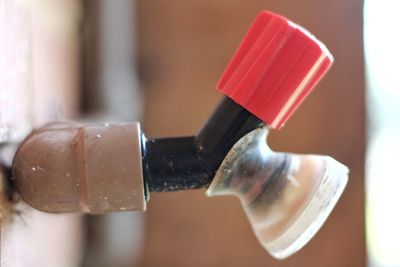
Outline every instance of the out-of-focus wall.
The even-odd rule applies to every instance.
[[[32,129],[52,120],[74,117],[78,111],[79,46],[78,29],[80,13],[80,1],[76,0],[17,0],[0,0],[0,162],[2,166],[10,167],[16,147]],[[20,201],[13,209],[9,220],[0,217],[0,267],[55,267],[79,266],[83,245],[81,215],[61,215],[47,214],[36,210]],[[0,208],[2,212],[8,206],[2,201],[8,201],[4,191],[0,190]],[[1,180],[10,173],[0,173]]]
[[[120,0],[116,1],[102,0],[83,0],[84,17],[82,52],[82,59],[83,71],[82,76],[83,112],[85,117],[98,122],[118,123],[136,121],[140,120],[142,99],[138,86],[135,63],[136,48],[136,12],[134,0]],[[82,266],[87,267],[126,267],[131,266],[136,262],[142,246],[144,218],[145,214],[140,212],[115,212],[94,216],[87,216],[87,245],[85,258]]]
[[[273,260],[261,247],[252,232],[238,200],[231,198],[217,198],[207,199],[201,190],[184,192],[153,194],[148,205],[144,253],[139,266],[353,266],[365,266],[364,207],[364,156],[365,142],[364,77],[362,34],[363,0],[349,1],[345,0],[261,1],[214,1],[210,0],[200,1],[154,1],[138,0],[138,13],[139,71],[143,90],[146,95],[144,128],[148,136],[190,135],[197,131],[211,112],[221,96],[214,88],[217,80],[251,22],[260,10],[267,9],[280,13],[303,25],[325,43],[335,56],[336,64],[282,131],[272,134],[270,141],[274,149],[306,153],[330,154],[350,167],[351,175],[347,189],[324,227],[306,247],[288,260],[280,262]]]

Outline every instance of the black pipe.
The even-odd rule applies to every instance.
[[[216,172],[226,155],[232,147],[238,140],[251,131],[265,124],[258,118],[228,97],[224,97],[210,118],[196,136],[175,138],[148,139],[144,141],[143,155],[144,175],[149,191],[162,192],[207,187],[210,183]]]

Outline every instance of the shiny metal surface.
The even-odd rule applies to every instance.
[[[348,170],[345,166],[328,156],[310,155],[300,155],[285,153],[278,153],[271,150],[266,143],[268,128],[257,128],[238,141],[227,155],[216,174],[214,179],[207,191],[207,196],[228,195],[234,195],[238,196],[255,232],[258,239],[265,249],[273,256],[277,258],[286,258],[301,248],[312,238],[322,225],[330,213],[344,189],[348,178]]]

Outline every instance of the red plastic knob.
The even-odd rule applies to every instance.
[[[262,120],[273,129],[280,129],[329,68],[333,61],[333,57],[324,45],[306,30],[290,21],[285,17],[263,10],[256,18],[224,72],[216,86],[219,90]]]

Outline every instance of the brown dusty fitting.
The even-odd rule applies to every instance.
[[[113,211],[144,211],[146,207],[143,179],[140,134],[140,127],[138,123],[124,124],[107,124],[84,126],[68,123],[53,123],[32,132],[30,136],[22,143],[16,154],[13,165],[15,184],[20,195],[26,202],[37,209],[48,212],[68,212],[101,213]]]

